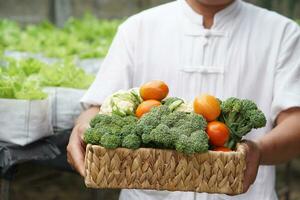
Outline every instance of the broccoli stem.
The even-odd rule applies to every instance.
[[[233,139],[232,140],[231,138],[226,146],[231,149],[235,149],[236,147],[237,142]]]

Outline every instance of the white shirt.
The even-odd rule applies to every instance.
[[[120,26],[109,52],[101,67],[96,79],[81,101],[87,105],[100,105],[105,97],[120,89],[126,89],[139,86],[147,81],[157,79],[165,81],[169,86],[171,96],[176,96],[191,100],[197,95],[203,93],[208,93],[224,99],[232,96],[254,100],[266,115],[268,122],[266,127],[258,130],[252,131],[247,137],[251,139],[256,139],[269,132],[275,119],[279,112],[287,108],[300,106],[300,29],[296,23],[280,15],[238,0],[223,10],[216,14],[213,27],[209,30],[204,28],[202,24],[203,17],[192,10],[185,0],[180,0],[150,9],[131,17]],[[271,200],[277,199],[274,188],[275,180],[275,171],[273,166],[260,166],[256,181],[247,193],[232,197],[224,195],[209,195],[204,193],[155,191],[145,190],[123,190],[120,198],[129,200],[140,199],[146,200],[155,199],[182,199],[186,200],[195,199],[218,199]]]

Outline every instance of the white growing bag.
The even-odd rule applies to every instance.
[[[103,62],[103,59],[95,58],[93,59],[87,59],[79,60],[75,63],[81,68],[84,69],[85,72],[91,74],[97,74],[97,73],[99,70]]]
[[[7,51],[7,49],[4,53],[4,55],[18,60],[23,59],[29,58],[33,58],[37,59],[42,62],[49,64],[50,64],[57,62],[62,60],[58,58],[49,58],[42,55],[44,54],[38,53],[23,52],[15,51]],[[76,59],[76,65],[81,68],[84,69],[85,72],[91,74],[96,74],[99,70],[103,62],[103,58],[91,58],[89,59]]]
[[[49,99],[41,100],[27,100],[5,99],[0,99],[0,141],[2,141],[24,146],[25,145],[33,142],[41,138],[48,136],[53,135],[53,132],[51,124],[51,111],[49,108]]]
[[[45,63],[50,64],[59,61],[59,59],[57,58],[52,58],[44,57],[42,53],[38,53],[24,52],[16,51],[6,50],[4,53],[5,56],[13,58],[17,60],[25,59],[29,58],[33,58]]]
[[[80,100],[83,95],[84,95],[85,91],[85,90],[76,89],[60,87],[48,87],[43,90],[47,93],[51,103],[52,115],[52,121],[54,132],[59,131],[71,129],[73,128],[75,120],[78,117],[82,110],[82,108],[80,104]]]

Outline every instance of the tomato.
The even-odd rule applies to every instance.
[[[217,119],[221,112],[220,104],[217,98],[213,96],[206,94],[202,94],[204,95],[198,96],[195,98],[193,106],[194,106],[194,112],[201,115],[208,121],[213,121]]]
[[[162,81],[158,80],[155,80],[148,82],[141,86],[140,89],[140,94],[143,100],[156,100],[160,101],[166,97],[168,95],[169,91],[167,84]]]
[[[224,123],[216,121],[212,121],[214,122],[209,122],[207,126],[206,131],[209,137],[209,140],[212,145],[217,147],[221,147],[224,146],[227,141],[228,141],[230,133],[228,128]]]
[[[227,152],[231,152],[233,151],[229,148],[225,147],[216,147],[212,150],[215,151]]]
[[[142,117],[142,115],[150,111],[153,107],[160,106],[161,104],[162,103],[156,100],[145,100],[147,101],[143,101],[137,108],[136,111],[136,115],[138,118]]]

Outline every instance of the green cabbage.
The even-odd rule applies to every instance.
[[[46,67],[43,67],[40,72],[41,84],[44,86],[48,86],[65,87],[72,88],[85,89],[89,87],[93,81],[95,77],[92,75],[86,74],[84,70],[78,67],[71,61],[66,61],[62,62],[58,62],[53,64]]]
[[[87,14],[81,19],[70,18],[63,28],[58,28],[48,22],[44,22],[37,25],[29,25],[22,29],[21,29],[20,25],[15,22],[8,20],[0,20],[0,52],[6,50],[11,50],[38,53],[42,53],[44,56],[62,58],[78,56],[80,58],[89,58],[104,57],[106,54],[116,32],[121,20],[101,20],[89,14]]]

